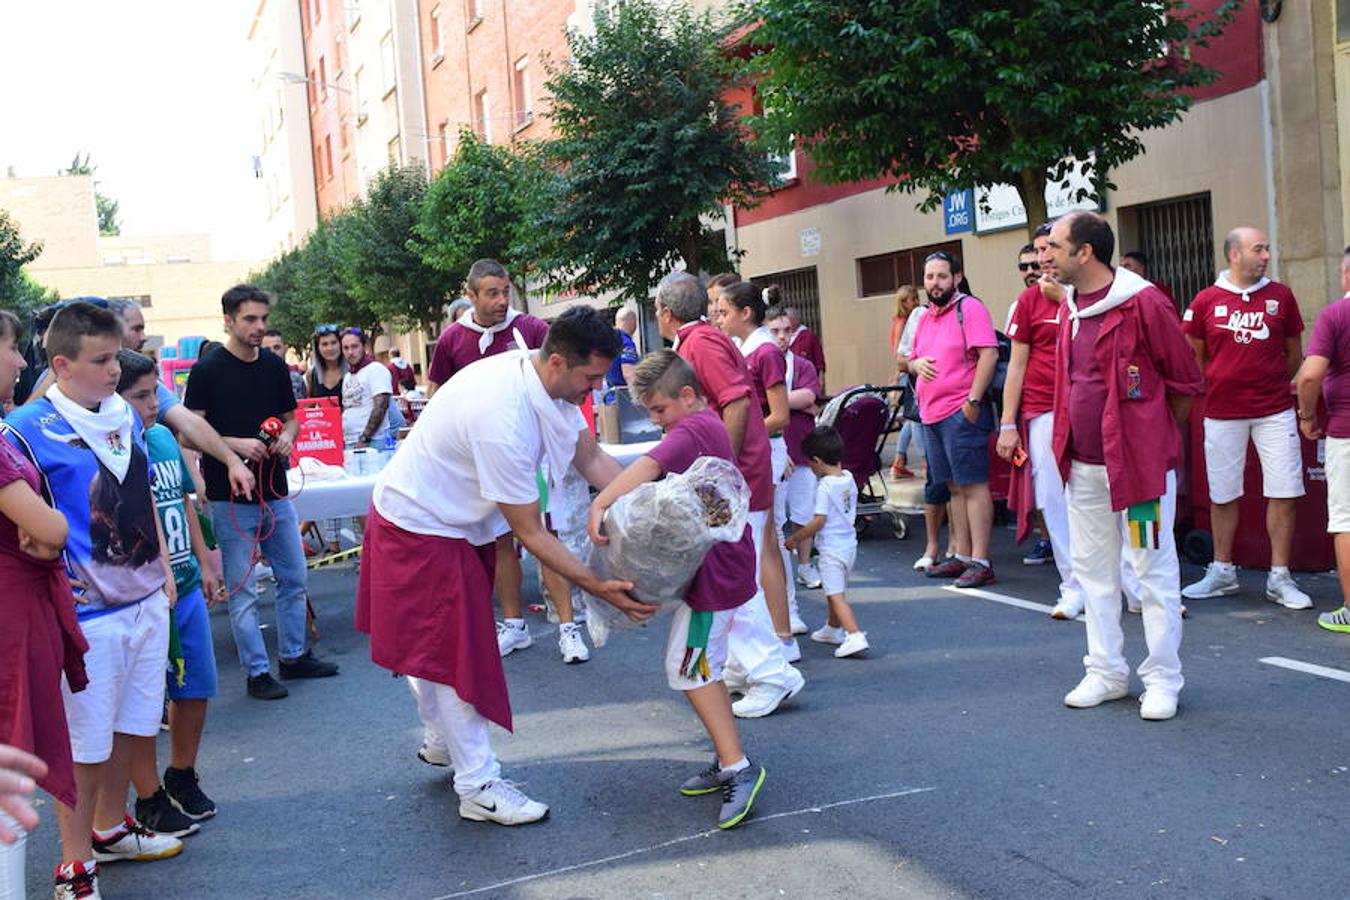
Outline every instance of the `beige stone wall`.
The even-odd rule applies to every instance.
[[[98,264],[97,245],[97,214],[95,204],[94,180],[92,176],[51,176],[13,179],[0,178],[0,209],[5,209],[20,226],[22,236],[26,242],[42,241],[44,247],[43,252],[32,269],[44,268],[94,265]]]

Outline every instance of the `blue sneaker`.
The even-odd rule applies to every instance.
[[[1035,566],[1049,564],[1054,562],[1054,556],[1051,543],[1047,540],[1039,540],[1034,547],[1022,560],[1024,565]]]

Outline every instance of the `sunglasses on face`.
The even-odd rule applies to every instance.
[[[1020,272],[1035,271],[1040,271],[1040,266],[1038,262],[1019,262],[1017,267]]]

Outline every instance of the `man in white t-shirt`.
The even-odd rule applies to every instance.
[[[349,328],[341,336],[341,350],[349,368],[342,381],[343,430],[346,446],[351,449],[382,445],[387,433],[387,418],[392,389],[392,380],[388,369],[376,361],[368,352],[368,337],[360,328]]]
[[[461,817],[515,826],[543,818],[548,810],[504,780],[489,739],[489,720],[510,730],[512,722],[501,655],[497,646],[492,601],[497,537],[510,532],[545,566],[639,621],[656,610],[629,597],[630,583],[600,580],[543,526],[538,473],[555,489],[572,466],[594,487],[604,488],[622,468],[600,448],[577,408],[602,381],[621,346],[612,328],[589,306],[569,309],[553,323],[540,350],[510,350],[468,365],[435,393],[406,442],[377,480],[365,535],[356,617],[357,628],[369,634],[372,659],[378,665],[407,676],[424,724],[425,743],[417,755],[427,763],[452,766]]]

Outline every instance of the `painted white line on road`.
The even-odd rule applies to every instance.
[[[617,862],[693,841],[725,833],[719,829],[713,829],[672,839],[653,845],[605,857],[516,878],[481,887],[436,897],[434,900],[450,900],[498,890],[524,883]],[[747,827],[769,821],[865,803],[899,798],[934,791],[936,787],[921,787],[845,800],[752,818],[740,827]]]
[[[942,589],[960,596],[973,596],[1010,606],[1042,613],[1048,615],[1053,612],[1055,606],[1028,601],[1015,597],[977,588],[959,588],[948,585]],[[1085,618],[1081,615],[1076,617],[1075,621],[1084,622]]]
[[[1342,682],[1350,683],[1350,671],[1327,667],[1282,657],[1267,657],[1259,659],[1259,662],[1273,666]]]

